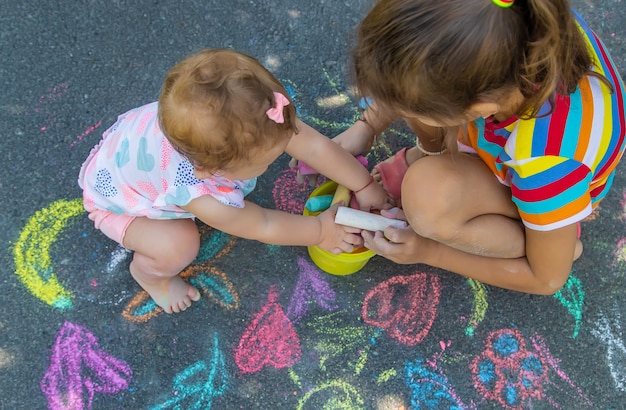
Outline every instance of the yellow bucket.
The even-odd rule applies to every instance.
[[[364,267],[371,257],[375,256],[374,252],[364,247],[356,249],[350,253],[343,253],[336,255],[322,249],[316,246],[310,246],[306,248],[312,260],[319,268],[328,273],[335,275],[347,275],[355,273]],[[338,185],[333,181],[327,181],[314,190],[309,197],[329,195],[334,195]],[[313,216],[318,214],[318,212],[311,212],[305,208],[303,214],[306,216]]]

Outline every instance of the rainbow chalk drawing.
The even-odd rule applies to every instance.
[[[235,362],[243,374],[257,372],[268,365],[278,369],[292,366],[300,359],[301,353],[300,341],[289,318],[285,314],[277,299],[279,295],[277,286],[272,286],[269,291],[268,300],[266,304],[253,319],[242,335],[235,356]]]
[[[223,396],[228,387],[230,377],[227,371],[224,355],[220,348],[217,334],[213,335],[213,347],[208,364],[206,361],[199,361],[186,368],[174,378],[172,389],[173,397],[163,403],[151,407],[150,410],[179,409],[202,410],[212,408],[213,400],[217,397]]]
[[[41,389],[47,399],[49,408],[53,410],[68,409],[76,410],[91,409],[95,393],[112,394],[128,389],[132,376],[131,368],[123,361],[115,358],[101,350],[96,337],[86,329],[76,324],[65,322],[57,335],[49,366],[40,384]]]
[[[626,363],[626,348],[620,323],[621,319],[619,312],[615,309],[614,317],[610,318],[602,313],[600,320],[596,323],[596,328],[592,329],[591,333],[600,340],[607,346],[607,360],[610,372],[616,389],[626,393],[626,366],[623,365]]]
[[[306,393],[299,401],[296,407],[297,410],[338,409],[355,410],[364,409],[364,401],[356,388],[344,380],[339,379],[326,382],[314,388]],[[320,399],[316,400],[318,394]]]
[[[28,221],[21,233],[13,249],[14,253],[15,272],[20,280],[34,296],[48,304],[62,311],[72,308],[72,294],[64,288],[53,271],[50,254],[50,249],[59,234],[67,225],[71,219],[84,213],[82,198],[71,200],[59,200],[36,212]]]
[[[417,273],[410,276],[400,276],[394,277],[378,285],[367,293],[362,308],[362,318],[368,325],[384,329],[389,336],[404,344],[411,346],[419,344],[428,334],[436,317],[436,310],[439,302],[440,292],[440,285],[439,278],[425,273]]]
[[[574,318],[575,322],[572,338],[576,338],[579,332],[582,321],[582,314],[583,310],[585,293],[581,281],[571,273],[569,278],[561,290],[558,291],[554,296],[567,310]]]
[[[309,305],[314,302],[319,306],[329,311],[337,310],[336,297],[335,292],[331,289],[329,285],[322,277],[320,271],[302,257],[298,258],[299,277],[287,310],[287,315],[293,323],[297,323],[307,313]]]

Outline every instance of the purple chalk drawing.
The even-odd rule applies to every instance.
[[[128,389],[132,374],[130,367],[123,361],[112,356],[101,350],[96,337],[85,328],[75,324],[65,322],[57,335],[49,366],[40,384],[41,389],[48,401],[48,409],[57,410],[64,409],[81,410],[85,408],[90,409],[92,404],[95,393],[113,394]]]
[[[298,258],[299,276],[295,289],[290,301],[287,311],[287,315],[293,323],[297,322],[307,313],[309,304],[314,301],[323,308],[331,312],[337,309],[336,298],[335,292],[331,289],[329,284],[324,280],[319,270],[303,258]]]

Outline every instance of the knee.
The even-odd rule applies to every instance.
[[[166,241],[160,242],[162,244],[155,254],[158,255],[156,261],[159,266],[161,272],[171,272],[177,274],[190,264],[191,264],[198,254],[200,245],[200,236],[194,222],[189,220],[190,224],[179,226],[172,230],[171,234]]]
[[[437,161],[429,161],[428,157],[415,162],[408,170],[402,184],[402,202],[403,210],[411,227],[421,236],[440,241],[452,239],[455,234],[455,227],[451,226],[452,220],[451,216],[458,205],[456,198],[460,190],[456,178],[445,178],[446,172],[440,166]]]

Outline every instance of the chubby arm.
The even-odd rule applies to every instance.
[[[332,253],[351,252],[354,246],[362,243],[360,236],[353,233],[359,231],[334,224],[335,207],[315,217],[290,214],[285,212],[263,208],[246,200],[244,208],[237,208],[223,204],[208,194],[191,201],[188,205],[182,207],[208,225],[214,228],[235,236],[271,244],[282,245],[307,246],[316,245]]]
[[[357,193],[357,198],[362,209],[369,210],[370,208],[383,209],[389,207],[389,198],[383,189],[379,184],[371,183],[372,178],[368,171],[347,151],[303,122],[298,120],[299,133],[294,135],[287,146],[285,151],[294,158],[305,162],[325,176]]]
[[[401,229],[388,228],[385,233],[379,232],[375,233],[367,232],[362,233],[366,246],[387,258],[398,263],[421,263],[451,271],[488,284],[508,289],[535,294],[553,294],[561,288],[569,276],[573,261],[579,257],[582,249],[576,237],[576,225],[571,225],[553,231],[543,232],[526,229],[526,257],[508,259],[487,257],[464,252],[418,235],[411,228]]]

